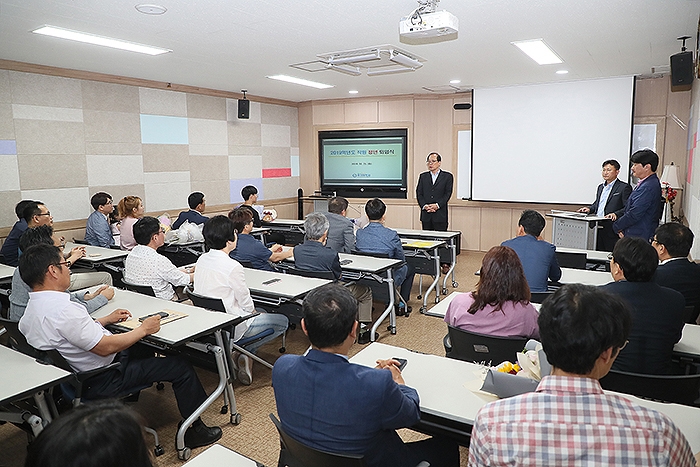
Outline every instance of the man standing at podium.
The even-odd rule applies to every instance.
[[[597,189],[596,198],[592,205],[579,209],[579,212],[592,213],[600,217],[606,217],[611,221],[602,221],[600,224],[601,230],[598,232],[596,249],[603,251],[612,251],[618,237],[617,233],[612,230],[612,223],[623,215],[627,202],[632,190],[631,186],[617,178],[620,170],[620,165],[618,161],[611,159],[602,163],[602,175],[605,183],[599,185]]]
[[[428,171],[420,174],[416,191],[416,195],[421,211],[420,218],[423,230],[446,231],[448,226],[448,211],[447,204],[452,194],[453,186],[453,174],[440,170],[441,164],[441,155],[435,152],[428,154],[427,161]]]

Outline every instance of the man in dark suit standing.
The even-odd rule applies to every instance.
[[[639,237],[645,240],[650,241],[659,223],[663,206],[661,195],[660,181],[655,172],[659,163],[659,156],[649,148],[635,152],[630,158],[632,165],[631,170],[633,175],[640,180],[632,192],[629,198],[623,214],[613,224],[613,229],[619,237],[628,236]]]
[[[620,165],[618,161],[611,159],[602,163],[602,175],[605,183],[598,185],[595,202],[589,206],[580,208],[578,212],[592,213],[600,217],[607,217],[611,221],[602,221],[600,224],[600,229],[597,236],[597,249],[603,251],[611,251],[619,237],[612,229],[612,223],[623,215],[627,201],[632,191],[631,186],[627,183],[623,182],[617,178],[620,170]]]
[[[351,363],[347,357],[357,334],[357,302],[344,287],[330,283],[311,292],[304,298],[301,326],[311,343],[311,349],[304,355],[282,355],[275,364],[271,375],[278,413],[284,432],[299,442],[315,449],[342,454],[355,454],[363,456],[368,467],[413,467],[425,459],[433,466],[450,467],[459,466],[459,449],[455,442],[435,437],[405,444],[394,430],[412,426],[420,420],[419,397],[415,389],[406,386],[396,361],[389,356],[387,360],[378,360],[376,369]]]
[[[448,226],[448,211],[447,204],[452,194],[453,186],[453,174],[440,170],[441,164],[441,155],[435,152],[431,152],[427,158],[428,171],[420,174],[416,191],[416,195],[421,211],[420,219],[422,223],[422,230],[446,231]]]
[[[658,227],[652,241],[652,246],[656,249],[660,262],[655,275],[655,282],[661,286],[673,289],[681,293],[685,299],[685,305],[694,307],[693,313],[685,318],[687,323],[695,324],[700,314],[700,264],[690,261],[688,257],[693,243],[694,235],[689,228],[679,223],[667,223]]]

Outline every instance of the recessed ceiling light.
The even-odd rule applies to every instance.
[[[561,75],[568,74],[568,70],[557,70],[556,73]]]
[[[457,84],[461,83],[461,80],[457,79],[450,80],[449,84]]]
[[[351,90],[350,89],[349,94],[358,94],[358,90]]]
[[[168,10],[164,7],[159,5],[153,4],[139,4],[134,6],[138,11],[144,14],[153,15],[161,15],[163,14]]]
[[[267,78],[291,83],[296,84],[307,86],[319,89],[325,89],[334,87],[334,86],[322,83],[311,81],[290,76],[286,75],[276,75],[272,76],[267,76]]]
[[[531,58],[541,65],[561,63],[563,62],[552,49],[547,46],[542,39],[535,39],[537,40],[516,41],[510,43],[517,47]]]
[[[152,55],[157,55],[172,52],[172,50],[135,43],[76,31],[46,25],[31,32],[34,33],[92,44]]]

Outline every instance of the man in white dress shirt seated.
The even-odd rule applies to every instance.
[[[174,266],[170,260],[156,251],[159,247],[163,246],[165,236],[158,220],[149,216],[145,216],[137,221],[133,227],[134,238],[138,243],[128,255],[125,262],[124,278],[127,282],[138,285],[149,286],[153,288],[156,297],[167,300],[177,299],[174,287],[180,287],[188,285],[193,281],[194,272],[187,272]]]
[[[245,271],[239,262],[229,257],[229,253],[236,248],[237,238],[233,222],[227,216],[219,215],[210,219],[203,227],[203,234],[208,251],[199,258],[196,264],[195,281],[195,292],[204,296],[221,299],[228,313],[237,316],[244,316],[256,311],[263,312],[254,318],[244,321],[236,327],[234,341],[254,335],[266,329],[273,329],[273,334],[244,347],[251,353],[255,353],[260,346],[283,334],[289,325],[286,315],[266,313],[261,309],[256,310],[245,280]],[[252,381],[252,360],[246,355],[234,351],[233,360],[238,372],[238,380],[245,385],[250,385]]]

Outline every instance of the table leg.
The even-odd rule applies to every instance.
[[[387,277],[383,281],[389,288],[389,304],[382,314],[375,322],[370,331],[370,338],[371,342],[375,342],[375,334],[379,326],[389,314],[390,318],[390,324],[389,329],[392,334],[396,334],[396,328],[395,299],[393,274],[391,269],[387,269]]]
[[[451,251],[452,259],[449,271],[445,275],[443,280],[442,291],[442,295],[447,295],[447,280],[451,275],[452,283],[452,287],[455,288],[459,285],[458,284],[455,279],[456,257],[456,237],[452,237],[449,242],[449,247]]]
[[[427,304],[428,298],[431,292],[435,289],[436,296],[435,303],[439,303],[440,297],[440,291],[438,287],[441,272],[440,259],[438,248],[434,248],[433,253],[433,257],[435,264],[435,269],[436,273],[434,281],[430,285],[423,296],[423,304],[420,310],[421,313],[424,313],[427,309]]]

